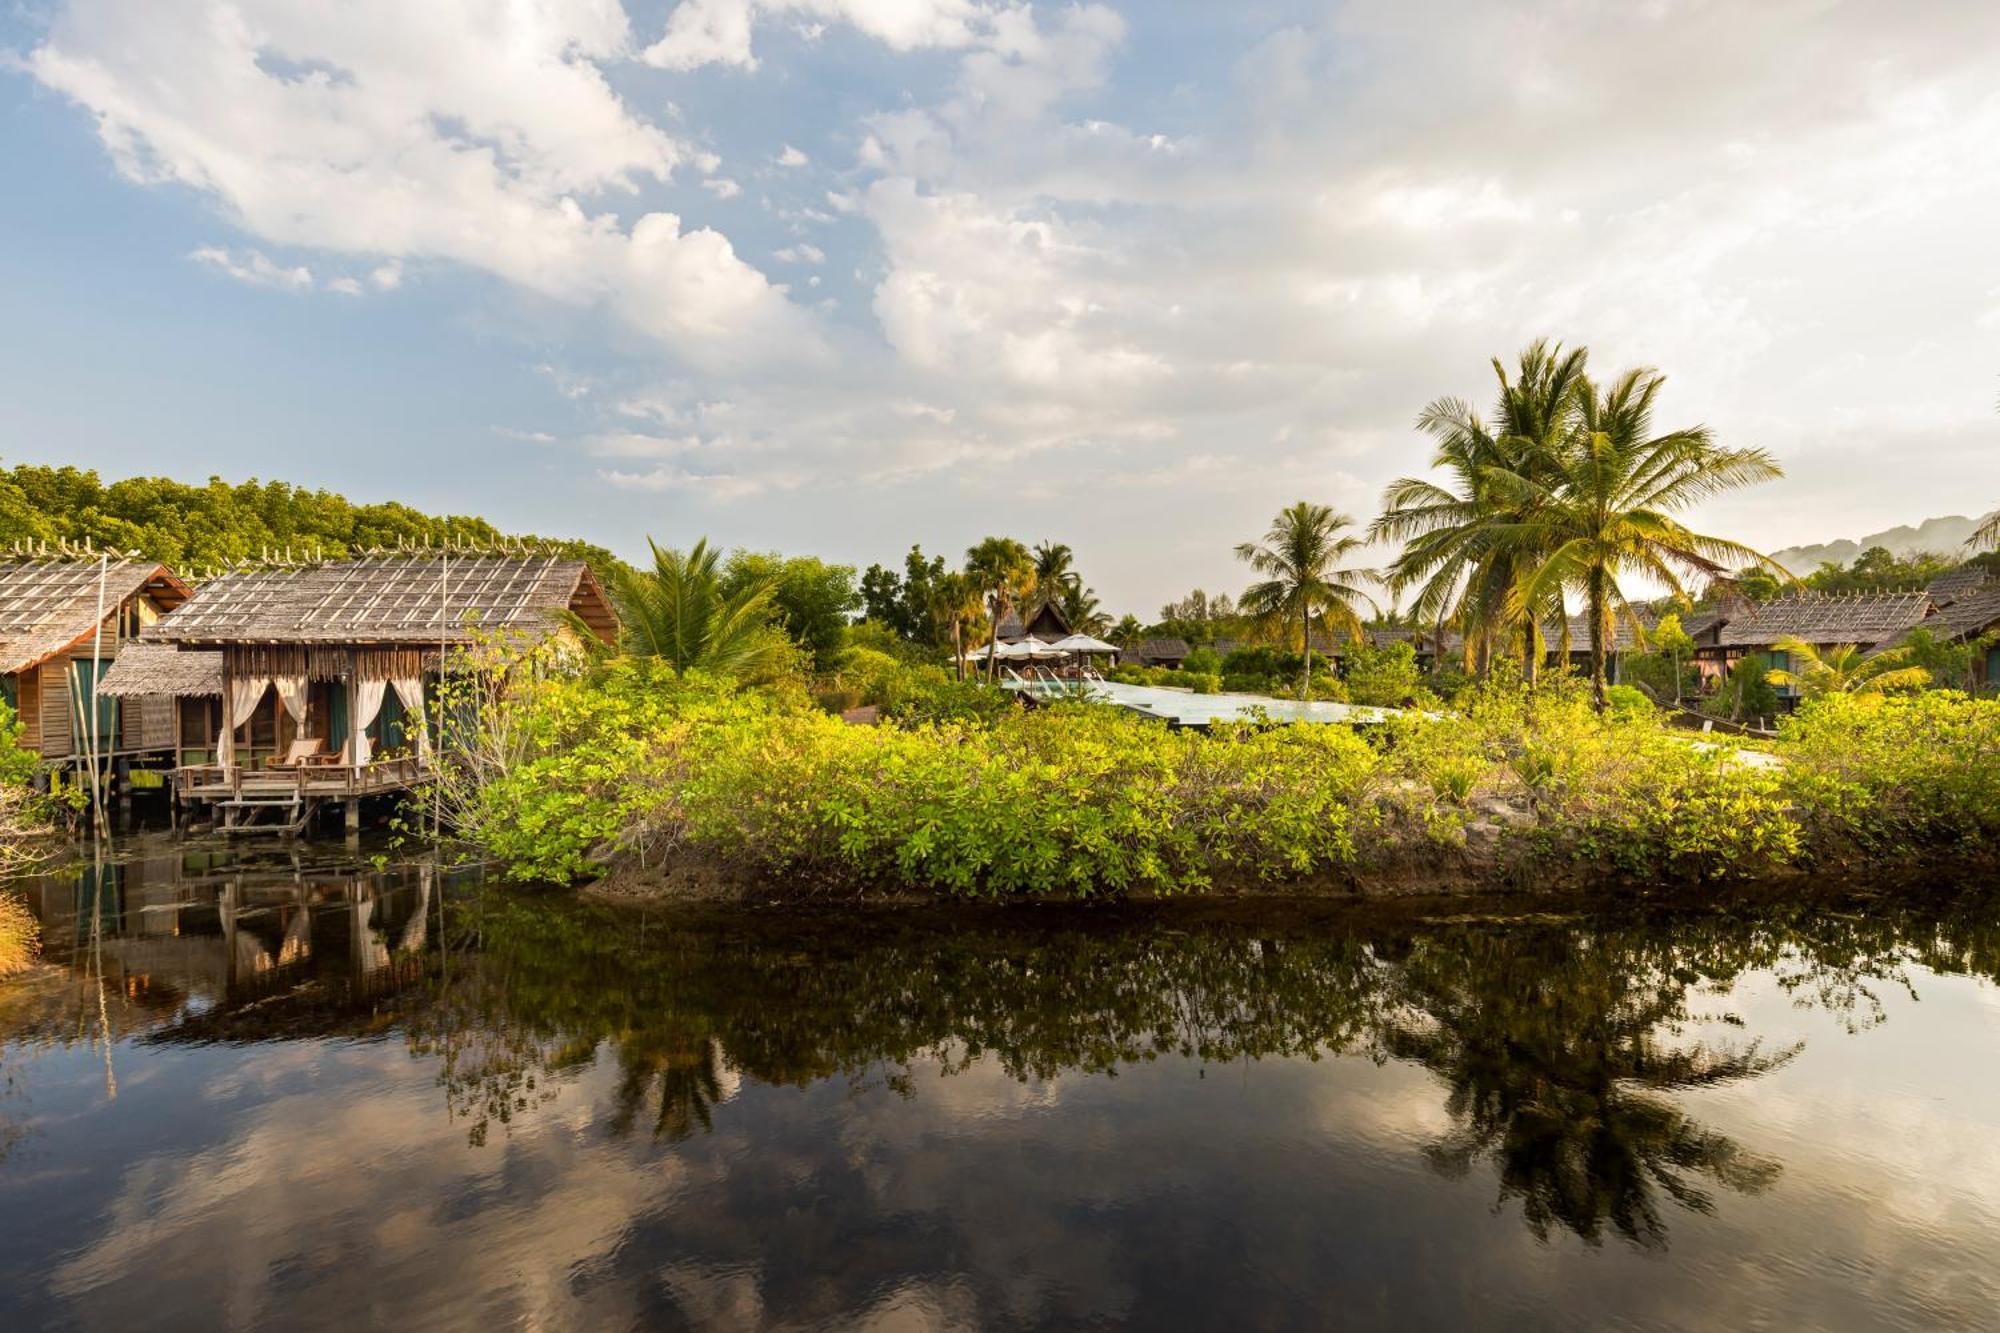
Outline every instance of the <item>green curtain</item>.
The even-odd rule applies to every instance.
[[[97,680],[112,667],[112,659],[106,658],[99,662],[81,658],[73,662],[72,704],[78,698],[95,703],[97,715],[96,730],[96,747],[100,753],[116,748],[118,737],[118,702],[116,698],[96,696],[95,689]],[[80,754],[89,746],[89,717],[86,709],[74,709],[72,713],[73,748]]]

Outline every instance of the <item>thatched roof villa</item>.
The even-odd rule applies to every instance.
[[[176,710],[177,792],[185,800],[227,802],[352,798],[403,789],[424,779],[429,762],[424,700],[434,691],[446,653],[496,638],[527,643],[580,630],[608,644],[618,636],[618,615],[584,561],[539,554],[432,552],[379,554],[329,563],[235,571],[203,584],[180,610],[148,631],[142,648],[105,678],[101,692],[114,697],[172,699]]]
[[[94,719],[88,701],[97,696],[96,679],[147,630],[189,598],[189,587],[160,563],[128,557],[110,557],[66,547],[54,555],[19,552],[0,563],[0,694],[21,722],[21,743],[47,761],[74,761],[94,746],[101,759],[113,762],[151,753],[163,756],[172,749],[172,716],[164,706],[138,701],[123,705],[98,696]]]

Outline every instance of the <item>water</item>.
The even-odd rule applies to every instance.
[[[30,886],[51,937],[52,962],[0,992],[0,1327],[1065,1327],[1966,1328],[2000,1319],[2000,897],[1971,892],[1876,901],[1511,918],[1447,908],[1248,904],[1081,910],[631,912],[503,890],[464,876],[149,843],[110,875],[62,876]]]

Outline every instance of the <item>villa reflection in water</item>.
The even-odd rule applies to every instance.
[[[22,891],[42,923],[45,955],[66,961],[73,981],[94,1004],[99,986],[108,997],[107,1018],[118,1035],[216,1019],[275,996],[319,995],[337,1006],[395,994],[421,979],[430,949],[438,872],[425,863],[384,871],[356,867],[351,861],[318,859],[306,848],[252,854],[224,847],[190,851],[152,841],[136,854],[84,862],[26,883]],[[455,871],[457,881],[477,878],[477,871]]]
[[[193,1284],[216,1246],[264,1254],[268,1270],[230,1268],[253,1316],[303,1282],[314,1318],[358,1318],[357,1280],[466,1317],[746,1325],[857,1323],[914,1300],[917,1324],[1316,1323],[1334,1305],[1483,1325],[1777,1317],[1823,1326],[1962,1321],[2000,1296],[2000,1188],[1975,1151],[2000,1124],[1996,1090],[1933,1053],[1984,1031],[2000,959],[2000,909],[1989,895],[1547,916],[1316,904],[1192,904],[1106,910],[630,911],[495,887],[476,874],[215,849],[148,843],[118,865],[48,878],[31,889],[56,961],[0,1002],[0,1058],[19,1087],[16,1152],[0,1168],[0,1210],[50,1208],[48,1165],[88,1163],[69,1218],[0,1263],[35,1317],[118,1311],[113,1255],[132,1245]],[[1875,1115],[1930,1116],[1920,1142],[1955,1165],[1905,1162],[1871,1124]],[[1873,1108],[1879,1059],[1895,1052],[1924,1099]],[[310,1125],[367,1126],[367,1154],[304,1146]],[[368,1239],[387,1208],[416,1259]],[[1865,1200],[1924,1197],[1921,1223]],[[57,1256],[106,1245],[97,1267]]]

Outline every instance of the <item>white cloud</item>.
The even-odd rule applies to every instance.
[[[626,16],[616,0],[522,6],[499,0],[439,0],[413,7],[390,0],[363,0],[334,14],[311,0],[269,0],[237,8],[178,1],[134,8],[113,0],[69,0],[26,63],[37,78],[92,111],[103,143],[125,176],[142,183],[178,183],[210,196],[244,230],[269,243],[393,261],[435,257],[478,268],[537,295],[570,304],[605,306],[684,356],[709,364],[811,345],[810,322],[712,229],[685,229],[671,213],[645,212],[628,226],[599,203],[665,180],[692,152],[623,103],[599,65],[631,53]]]
[[[222,247],[207,246],[191,251],[190,258],[215,268],[233,278],[253,285],[298,291],[312,290],[315,278],[306,266],[282,266],[257,249],[233,251]],[[336,284],[329,284],[332,290],[345,290]]]
[[[983,523],[979,495],[1030,457],[1048,535],[1105,534],[1092,577],[1110,601],[1147,608],[1183,582],[1230,586],[1230,545],[1303,493],[1368,514],[1383,482],[1423,463],[1410,418],[1432,396],[1485,392],[1486,362],[1546,333],[1590,344],[1599,365],[1659,364],[1673,375],[1665,412],[1778,451],[1794,478],[1715,512],[1770,545],[1966,507],[1961,491],[1997,492],[1991,221],[2000,204],[2000,6],[1939,6],[1916,24],[1892,7],[1777,0],[1753,7],[1576,0],[1556,23],[1531,7],[1359,0],[1332,9],[1215,7],[1194,46],[1157,7],[941,0],[685,0],[636,38],[613,0],[560,7],[446,0],[413,8],[366,0],[341,22],[304,0],[245,0],[234,7],[71,0],[27,66],[89,111],[122,172],[200,191],[248,245],[311,262],[310,278],[427,261],[465,265],[544,299],[617,317],[608,348],[562,348],[579,449],[610,425],[700,441],[689,455],[644,454],[616,484],[713,497],[760,473],[839,485],[884,516],[908,507],[885,483],[922,486],[926,513]],[[791,33],[823,23],[900,51],[952,52],[836,100],[874,104],[848,124],[758,123],[795,173],[749,224],[786,228],[737,238],[748,253],[853,276],[868,302],[804,310],[720,233],[660,210],[661,183],[690,168],[716,200],[741,193],[708,149],[706,81],[659,71],[774,62],[772,108],[833,105],[776,96],[776,85],[810,90],[849,43],[800,46]],[[810,506],[769,483],[759,504],[800,545],[862,541],[850,506]],[[1954,466],[1869,472],[1867,459],[1941,448]],[[1172,87],[1137,60],[1175,44]],[[253,273],[255,250],[227,250],[229,264]],[[620,416],[641,400],[678,415]],[[730,401],[726,427],[700,407]],[[800,301],[826,294],[798,274]]]
[[[926,47],[956,47],[966,45],[987,18],[986,7],[966,0],[679,0],[670,14],[664,35],[641,54],[645,62],[668,69],[686,70],[713,63],[756,68],[752,39],[754,25],[765,16],[804,15],[830,22],[845,23],[901,52]],[[796,30],[810,42],[821,36],[822,23],[799,23]]]

